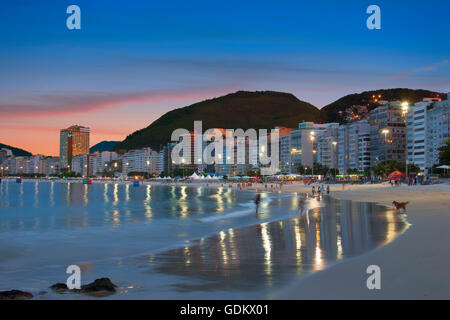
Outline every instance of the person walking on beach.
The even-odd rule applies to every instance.
[[[330,187],[331,186],[327,185],[327,195],[329,195],[330,191]]]
[[[256,193],[258,194],[255,194],[254,200],[256,208],[256,214],[258,214],[258,210],[259,204],[261,200],[261,196],[260,193]]]
[[[312,195],[315,196],[315,187],[313,184],[312,189]]]

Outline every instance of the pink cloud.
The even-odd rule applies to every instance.
[[[128,93],[85,93],[61,95],[63,94],[33,96],[27,103],[0,103],[0,116],[4,116],[10,118],[62,116],[77,114],[98,112],[103,110],[116,108],[124,105],[138,103],[155,103],[167,101],[202,98],[221,95],[230,91],[230,89],[224,88],[199,88],[195,89],[185,89],[177,91],[164,91]]]
[[[425,67],[419,68],[413,70],[400,73],[387,77],[392,80],[396,79],[405,78],[417,73],[424,72],[428,72],[436,70],[440,67],[448,64],[450,62],[446,59],[445,59],[433,65]]]

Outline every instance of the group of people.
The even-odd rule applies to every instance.
[[[320,184],[322,185],[317,186],[317,193],[318,195],[326,193],[325,192],[325,189],[328,195],[330,192],[330,186],[328,185],[326,186],[326,190],[324,184]],[[316,194],[316,188],[313,184],[312,189],[312,195],[315,196]]]

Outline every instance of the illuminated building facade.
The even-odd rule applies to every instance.
[[[60,129],[60,156],[61,168],[66,168],[71,169],[72,158],[78,155],[85,154],[89,154],[89,149],[90,143],[89,139],[90,133],[90,129],[86,127],[76,125],[65,129]]]

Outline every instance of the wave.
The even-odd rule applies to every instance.
[[[198,219],[195,221],[204,222],[212,222],[227,219],[241,217],[256,213],[255,204],[254,206],[253,200],[252,202],[244,203],[245,204],[240,204],[241,207],[246,207],[248,208],[218,215],[208,217],[204,218]],[[268,203],[272,200],[269,198],[265,198],[261,200],[261,204]]]

